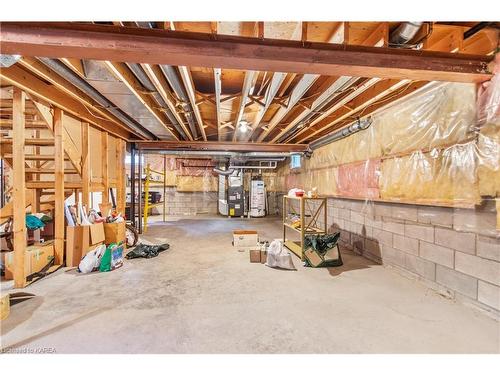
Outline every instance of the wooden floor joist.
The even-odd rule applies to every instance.
[[[200,66],[216,68],[322,74],[323,75],[372,77],[400,79],[469,82],[482,82],[492,77],[488,65],[493,57],[414,50],[346,45],[265,39],[219,35],[216,39],[210,34],[89,24],[63,23],[16,23],[2,22],[0,26],[2,30],[1,54],[14,54],[60,58],[77,58],[186,66]]]

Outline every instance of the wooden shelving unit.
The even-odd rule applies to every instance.
[[[306,235],[315,234],[327,234],[327,198],[321,198],[295,197],[283,196],[283,235],[284,245],[293,253],[303,260],[304,246],[304,240]],[[287,222],[287,216],[290,214],[295,214],[299,216],[300,222],[300,226],[297,228]],[[287,228],[300,234],[300,240],[298,241],[286,240]],[[298,212],[292,207],[291,201],[299,201],[299,207]],[[318,220],[321,215],[323,215],[323,227],[320,229],[317,225]],[[309,203],[314,201],[320,201],[321,203],[315,208]]]

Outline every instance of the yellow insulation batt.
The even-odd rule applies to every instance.
[[[177,176],[176,183],[177,187],[177,191],[190,192],[203,192],[218,191],[218,181],[216,177],[210,176]]]
[[[500,123],[498,124],[488,124],[481,128],[478,140],[478,151],[479,164],[478,168],[479,190],[481,195],[500,196]]]

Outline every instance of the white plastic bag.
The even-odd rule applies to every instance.
[[[101,259],[106,249],[106,245],[100,245],[93,250],[87,253],[81,260],[78,267],[78,270],[83,273],[89,273],[100,266]]]
[[[292,256],[288,250],[283,245],[282,241],[278,240],[273,240],[269,246],[267,251],[266,266],[277,268],[287,269],[292,270],[296,270],[296,269],[293,263]]]

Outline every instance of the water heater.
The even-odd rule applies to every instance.
[[[263,180],[259,178],[251,180],[250,193],[250,217],[264,217],[266,214],[266,194],[265,185]]]

